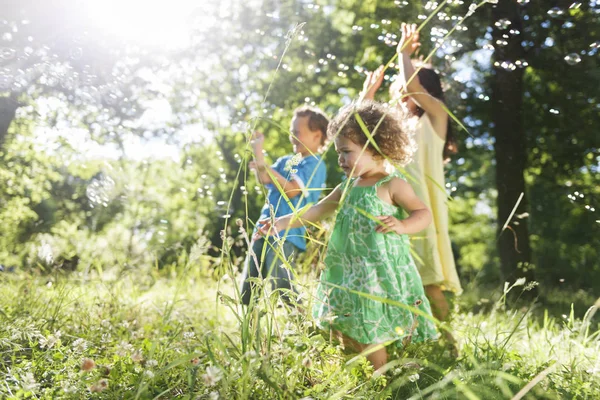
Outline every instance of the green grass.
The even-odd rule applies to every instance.
[[[0,333],[0,392],[2,398],[127,398],[252,399],[299,398],[425,398],[510,399],[537,377],[523,398],[557,399],[570,398],[595,399],[600,391],[600,355],[597,315],[579,319],[571,315],[553,317],[534,306],[510,310],[505,309],[503,293],[498,293],[485,312],[474,313],[458,299],[452,326],[461,345],[461,356],[455,360],[440,343],[413,344],[391,356],[388,373],[377,377],[364,357],[347,354],[335,343],[317,331],[311,318],[277,305],[276,294],[265,294],[254,309],[246,311],[235,305],[234,281],[227,276],[219,282],[195,269],[174,267],[166,271],[132,272],[83,278],[81,274],[52,276],[7,274],[2,276],[0,290],[2,297]]]

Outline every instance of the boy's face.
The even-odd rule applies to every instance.
[[[302,117],[293,117],[290,129],[290,141],[293,147],[294,153],[300,153],[304,156],[316,153],[321,145],[321,138],[322,134],[319,130],[315,131],[311,131],[308,124],[309,118],[307,115]]]
[[[337,136],[334,142],[335,148],[338,155],[338,163],[344,172],[348,177],[357,177],[377,166],[379,160],[374,158],[372,152],[368,149],[363,150],[363,146],[358,145],[348,138],[341,136]]]

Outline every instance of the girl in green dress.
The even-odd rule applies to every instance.
[[[301,226],[306,222],[315,222],[338,211],[324,260],[325,268],[320,277],[313,314],[319,328],[331,330],[347,345],[360,352],[365,351],[370,362],[378,369],[387,363],[387,351],[385,346],[391,343],[401,346],[410,341],[421,341],[437,338],[437,333],[419,275],[410,253],[408,234],[416,233],[427,227],[431,220],[430,212],[400,173],[390,171],[388,160],[401,165],[407,165],[414,151],[414,143],[397,111],[377,102],[365,101],[358,104],[352,104],[342,109],[329,125],[328,136],[334,140],[340,166],[348,178],[321,201],[306,211],[259,222],[263,226],[258,230],[262,234],[277,234],[291,228]]]

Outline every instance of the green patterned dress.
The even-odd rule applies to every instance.
[[[350,179],[346,195],[338,212],[324,261],[325,268],[320,277],[313,313],[319,327],[326,330],[334,329],[362,344],[379,344],[393,340],[400,347],[407,336],[412,336],[412,341],[418,342],[437,338],[437,331],[432,321],[411,311],[408,306],[419,310],[431,317],[430,305],[424,293],[422,282],[410,253],[410,248],[408,236],[391,233],[384,234],[375,232],[376,224],[373,216],[390,215],[403,220],[407,215],[404,210],[384,202],[377,196],[376,188],[399,174],[395,173],[382,179],[373,186],[367,187],[353,186],[356,180]]]

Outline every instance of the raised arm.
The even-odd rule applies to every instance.
[[[363,89],[359,97],[359,101],[366,100],[374,100],[375,94],[382,84],[384,79],[384,66],[380,65],[375,71],[368,72],[364,83],[363,84]]]
[[[405,87],[406,95],[410,96],[428,115],[434,124],[437,122],[447,122],[448,116],[441,101],[430,95],[420,82],[418,77],[415,73],[415,69],[412,63],[411,56],[420,46],[419,35],[416,24],[410,24],[402,23],[402,36],[397,48],[398,56],[398,62],[400,66],[400,78],[401,82],[406,82]],[[447,131],[444,128],[443,132]]]
[[[302,193],[302,189],[298,183],[294,180],[289,181],[274,169],[266,164],[263,152],[264,135],[260,132],[257,131],[252,134],[251,143],[255,159],[255,161],[249,163],[249,167],[255,170],[257,179],[264,185],[269,184],[274,184],[275,180],[283,190],[288,198],[294,198]]]
[[[388,187],[392,201],[395,205],[404,209],[410,215],[405,219],[399,220],[392,216],[382,216],[377,218],[383,223],[375,229],[382,233],[394,232],[398,234],[411,234],[420,232],[430,224],[432,219],[430,211],[422,201],[418,198],[410,184],[404,180],[399,178],[395,178],[390,181]]]

